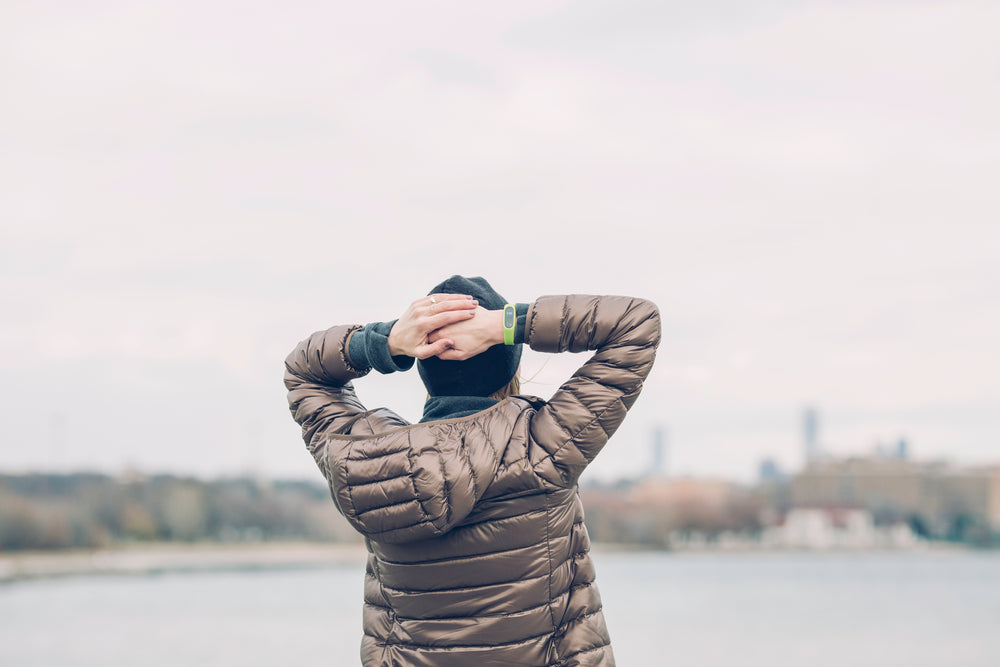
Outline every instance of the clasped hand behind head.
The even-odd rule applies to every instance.
[[[469,295],[455,294],[433,294],[414,300],[393,326],[388,337],[389,350],[394,355],[405,355],[421,359],[436,356],[445,360],[462,360],[470,358],[498,343],[502,343],[502,311],[489,311],[479,306],[478,301]]]

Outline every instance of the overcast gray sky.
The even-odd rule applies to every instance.
[[[860,453],[904,435],[919,457],[945,457],[960,463],[1000,462],[1000,86],[1000,4],[989,1],[668,1],[346,2],[7,1],[0,8],[0,470],[93,469],[316,477],[287,409],[281,377],[284,355],[310,332],[340,323],[393,319],[413,299],[450,274],[484,275],[511,301],[569,292],[630,294],[654,299],[662,310],[664,333],[658,361],[633,414],[592,468],[595,478],[637,474],[649,463],[650,430],[661,425],[669,434],[671,472],[750,479],[765,455],[794,470],[801,463],[800,414],[805,404],[818,406],[823,446],[838,454]],[[361,400],[418,419],[423,394],[416,373],[359,380]],[[582,359],[531,354],[525,356],[526,392],[547,397]]]

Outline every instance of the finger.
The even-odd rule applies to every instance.
[[[431,332],[427,335],[427,343],[433,343],[442,338],[451,338],[449,331],[452,331],[451,324],[447,327],[443,327],[439,329],[435,330]]]
[[[456,300],[473,300],[472,295],[461,294],[439,293],[428,295],[427,300],[434,299],[435,302],[442,302]]]
[[[453,331],[457,328],[460,329],[464,326],[468,326],[468,323],[474,320],[478,311],[463,311],[451,311],[451,317],[456,318],[456,321],[450,323],[430,330],[428,336],[432,331],[437,338],[443,336],[451,336]],[[448,313],[443,313],[436,316],[427,316],[424,321],[427,322],[434,322],[435,318],[441,318],[442,315],[448,317]],[[467,316],[463,317],[463,314],[473,312],[473,316]]]
[[[458,311],[474,311],[479,307],[476,301],[448,301],[426,306],[423,312],[423,316],[432,316],[443,313]]]
[[[463,351],[454,348],[450,348],[437,355],[441,360],[456,360],[454,361],[465,360],[471,356],[467,351]]]
[[[474,308],[478,305],[478,301],[467,295],[435,294],[428,296],[424,304],[428,312],[435,313],[457,309]]]
[[[420,346],[415,350],[417,358],[424,359],[434,356],[438,356],[447,351],[454,344],[451,340],[446,338],[442,338],[430,344]]]
[[[465,301],[474,300],[471,295],[435,293],[417,299],[410,303],[410,308],[415,310],[432,306],[449,301]]]
[[[450,310],[435,315],[427,316],[421,324],[430,332],[454,323],[471,319],[475,316],[476,310]]]

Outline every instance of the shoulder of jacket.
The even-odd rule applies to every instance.
[[[391,410],[384,408],[380,408],[360,413],[345,423],[338,433],[331,434],[331,437],[354,438],[363,438],[376,437],[409,426],[409,422]]]

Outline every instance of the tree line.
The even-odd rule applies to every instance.
[[[171,475],[156,475],[147,477],[115,478],[100,474],[53,474],[0,475],[0,550],[95,548],[136,541],[249,541],[282,540],[359,541],[359,537],[337,512],[324,485],[302,481],[266,481],[242,478],[207,481]]]

